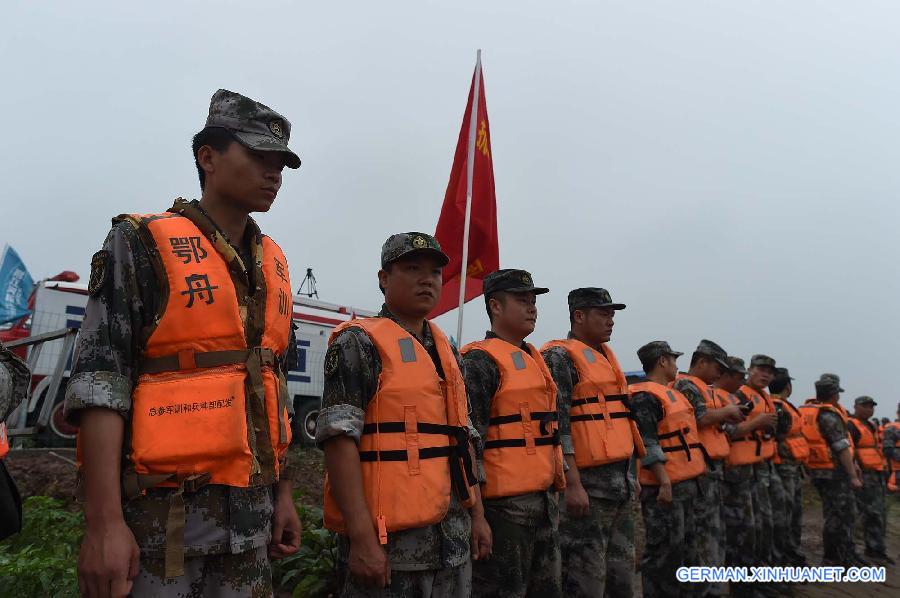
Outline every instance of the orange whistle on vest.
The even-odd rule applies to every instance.
[[[382,546],[387,544],[387,533],[385,517],[381,514],[377,519],[378,532],[379,542]]]

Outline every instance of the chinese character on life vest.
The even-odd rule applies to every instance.
[[[281,280],[283,282],[288,282],[286,275],[285,268],[285,264],[281,263],[277,258],[273,258],[275,265],[275,270],[277,275]]]
[[[290,303],[291,303],[287,295],[282,288],[278,290],[279,295],[278,299],[279,303],[279,315],[286,315],[290,312],[288,311]]]
[[[206,304],[212,304],[214,300],[212,291],[220,287],[211,285],[207,274],[193,274],[185,278],[188,288],[180,293],[182,295],[188,295],[188,302],[186,305],[187,309],[193,307],[195,295],[201,301],[205,300]]]
[[[187,264],[193,262],[198,263],[207,257],[207,251],[201,247],[200,237],[171,237],[169,240],[174,255],[183,260],[182,264]]]

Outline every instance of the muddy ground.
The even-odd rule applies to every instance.
[[[73,494],[75,480],[74,451],[65,449],[12,451],[5,461],[23,496],[48,495],[64,499],[74,505]],[[852,583],[844,584],[808,584],[795,586],[795,596],[806,598],[871,598],[900,597],[900,565],[887,565],[887,584]],[[809,564],[816,565],[821,561],[822,553],[821,531],[822,521],[821,504],[813,487],[808,484],[804,488],[804,499],[803,544]],[[323,464],[321,453],[315,450],[307,450],[301,465],[305,482],[300,489],[300,501],[306,504],[321,505],[322,498]],[[900,562],[900,496],[888,496],[888,553]],[[640,522],[640,514],[638,508],[638,555],[642,549],[643,528]],[[857,532],[857,544],[861,555],[863,551],[861,535]]]

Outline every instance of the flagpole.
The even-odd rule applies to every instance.
[[[472,106],[470,114],[470,125],[467,152],[467,185],[462,254],[457,332],[456,340],[458,346],[462,346],[463,316],[465,299],[467,274],[472,191],[474,166],[474,157],[480,89],[481,73],[481,49],[477,53],[476,65],[474,77],[474,89]]]

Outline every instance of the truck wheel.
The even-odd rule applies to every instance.
[[[319,402],[317,398],[313,400],[302,400],[297,402],[293,422],[293,428],[294,438],[298,441],[305,447],[310,447],[315,445],[316,422],[319,412]]]

